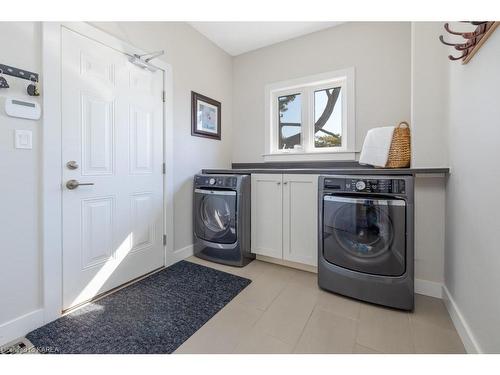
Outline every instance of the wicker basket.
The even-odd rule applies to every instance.
[[[405,168],[410,167],[411,155],[411,140],[409,124],[406,122],[401,122],[395,127],[387,161],[386,168]]]

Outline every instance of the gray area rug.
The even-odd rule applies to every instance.
[[[186,261],[181,261],[132,285],[99,300],[29,333],[27,337],[41,353],[73,354],[84,353],[117,353],[124,354],[147,353],[171,353],[177,348],[248,285],[250,280]]]

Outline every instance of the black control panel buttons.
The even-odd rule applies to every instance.
[[[389,193],[406,194],[405,183],[404,179],[354,179],[326,178],[324,181],[324,187],[325,189],[349,192],[381,193],[382,194]]]
[[[237,188],[237,177],[229,176],[201,176],[199,175],[195,177],[195,186],[200,187],[208,187],[233,188]]]

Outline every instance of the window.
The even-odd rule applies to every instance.
[[[273,84],[266,87],[267,145],[267,156],[280,155],[315,155],[354,152],[354,68],[336,72],[332,72],[291,81]],[[311,156],[305,158],[311,160]]]
[[[292,94],[278,97],[279,119],[278,118],[279,149],[293,148],[297,145],[301,145],[301,133],[302,129],[301,110],[301,94]]]
[[[325,89],[314,91],[314,148],[342,147],[342,106],[341,87],[334,87]]]

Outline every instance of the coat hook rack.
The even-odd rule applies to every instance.
[[[448,58],[453,61],[462,60],[462,64],[467,64],[500,24],[500,21],[461,21],[464,23],[468,23],[476,27],[475,31],[467,32],[458,32],[451,29],[449,23],[444,23],[444,29],[451,35],[461,36],[465,41],[461,43],[452,43],[445,41],[442,35],[438,39],[445,45],[454,47],[458,51],[462,53],[458,56],[449,55]]]
[[[0,64],[0,69],[3,73],[4,75],[8,75],[19,78],[24,79],[35,82],[39,82],[39,74],[25,70],[2,64]]]

